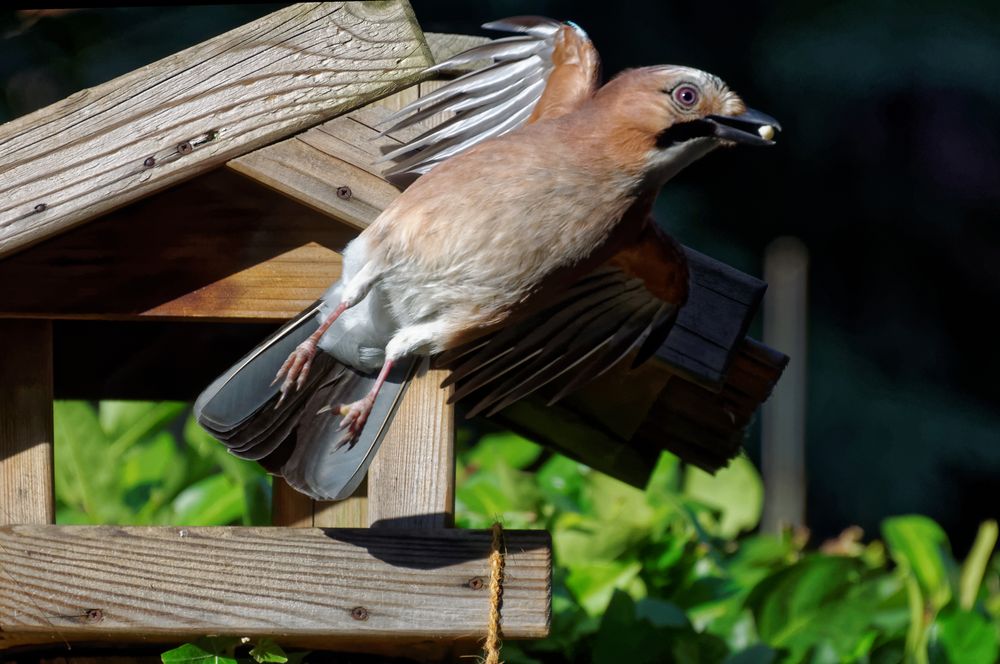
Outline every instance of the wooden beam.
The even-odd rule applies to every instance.
[[[422,642],[475,641],[485,635],[489,605],[487,586],[474,581],[488,579],[491,536],[487,531],[450,530],[234,528],[6,526],[0,530],[0,650],[22,645],[84,641],[141,641],[178,642],[209,634],[273,636],[283,645],[400,652],[401,647],[417,653]],[[502,616],[505,639],[541,638],[549,630],[550,538],[545,531],[507,531]]]
[[[65,234],[0,261],[0,316],[65,318],[238,320],[246,322],[275,322],[289,319],[314,301],[340,274],[340,250],[357,234],[349,228],[222,168],[150,197]]]
[[[54,522],[53,463],[53,406],[52,325],[48,320],[0,320],[0,348],[3,354],[0,364],[0,524],[45,524]]]
[[[419,80],[432,58],[406,0],[382,2],[296,4],[97,87],[81,91],[56,104],[0,126],[0,256],[13,253],[127,203],[208,170],[228,160],[355,108]]]

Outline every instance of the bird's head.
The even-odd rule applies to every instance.
[[[778,122],[766,114],[748,108],[739,96],[716,76],[696,69],[677,66],[658,66],[626,71],[607,84],[597,95],[612,109],[617,148],[633,153],[633,157],[642,161],[642,168],[664,180],[716,147],[740,144],[753,145],[772,145],[775,134],[781,129]]]

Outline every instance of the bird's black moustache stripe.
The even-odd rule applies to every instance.
[[[673,125],[659,133],[656,138],[656,147],[662,149],[681,143],[694,138],[705,137],[713,135],[714,129],[712,124],[700,119],[698,119]]]

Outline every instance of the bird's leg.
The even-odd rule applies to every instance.
[[[275,407],[280,407],[291,388],[301,389],[308,375],[311,363],[316,353],[319,340],[341,315],[345,311],[363,300],[378,278],[378,269],[369,261],[357,274],[344,284],[340,304],[331,312],[314,333],[296,347],[280,368],[271,384],[272,386],[284,377],[280,391],[281,395]]]
[[[366,395],[353,403],[341,405],[339,409],[342,419],[339,429],[346,430],[345,440],[341,443],[345,443],[355,440],[360,434],[370,414],[376,398],[388,375],[393,365],[393,361],[387,359],[384,364],[378,376],[374,385]]]
[[[346,299],[327,317],[316,331],[300,344],[296,348],[288,357],[280,368],[271,384],[272,386],[284,377],[284,381],[280,389],[280,396],[275,408],[280,407],[294,384],[295,389],[301,389],[308,375],[312,361],[317,351],[317,345],[321,337],[350,305]]]

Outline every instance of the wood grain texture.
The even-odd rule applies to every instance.
[[[316,124],[419,80],[431,56],[406,0],[296,4],[97,87],[81,91],[60,102],[0,126],[0,255],[7,255],[103,213],[217,166],[228,160]]]
[[[45,524],[54,522],[53,465],[53,409],[52,327],[50,320],[0,320],[0,348],[3,354],[0,360],[0,524]]]
[[[313,501],[308,497],[292,488],[281,477],[274,477],[272,488],[272,525],[276,526],[300,528],[313,526]]]
[[[363,480],[354,494],[345,500],[332,502],[313,502],[313,525],[317,527],[330,528],[368,527],[368,507],[367,480]]]
[[[276,322],[289,319],[314,301],[340,275],[340,251],[355,234],[351,229],[227,170],[219,169],[160,193],[0,261],[0,315],[59,318],[227,320]]]
[[[425,32],[424,37],[436,64],[464,51],[488,43],[491,39],[480,36],[457,34]],[[475,62],[439,70],[440,74],[449,75],[460,74],[473,69],[478,69],[489,61]]]
[[[399,189],[382,178],[383,165],[374,163],[382,153],[417,135],[422,130],[413,128],[401,133],[379,137],[378,124],[393,111],[416,99],[421,87],[415,85],[349,114],[336,118],[296,136],[241,156],[227,163],[227,167],[302,204],[335,218],[358,231],[368,226],[399,194]]]
[[[451,526],[453,522],[455,481],[454,438],[454,407],[446,402],[451,390],[438,387],[448,373],[440,370],[429,370],[412,380],[382,444],[369,469],[368,482],[368,521],[372,527],[394,527],[437,528]]]
[[[283,646],[374,648],[426,641],[477,639],[484,633],[488,610],[488,594],[469,580],[487,577],[490,534],[484,531],[343,529],[7,526],[0,529],[0,643],[0,648],[33,643],[116,640],[175,642],[210,634],[274,636]],[[549,627],[550,537],[543,531],[508,531],[502,631],[507,639],[545,637]]]

